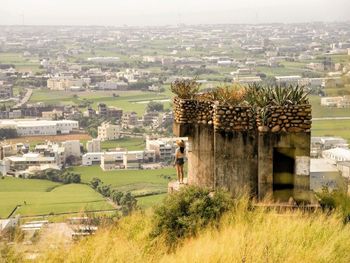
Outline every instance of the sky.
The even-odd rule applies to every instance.
[[[229,23],[239,24],[248,23],[266,23],[279,22],[292,23],[322,21],[350,21],[350,0],[233,0],[0,0],[0,25],[111,25],[115,26],[130,25],[146,26],[157,25],[172,25],[181,23],[188,24],[206,24]]]

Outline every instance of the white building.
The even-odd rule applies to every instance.
[[[180,140],[184,140],[188,147],[188,138],[186,137],[180,137],[182,138],[176,137],[178,138],[163,138],[153,139],[147,138],[146,141],[146,150],[154,150],[156,159],[161,161],[170,160],[172,159],[175,153],[176,147],[177,149],[176,141]]]
[[[348,161],[350,161],[350,151],[349,149],[339,148],[333,148],[335,149],[331,149],[323,151],[322,154],[323,157],[329,160],[333,163]]]
[[[91,153],[92,152],[100,152],[101,150],[101,140],[97,138],[93,139],[89,141],[87,141],[86,146],[87,152]]]
[[[66,141],[62,142],[62,145],[64,148],[66,158],[70,156],[74,156],[75,157],[80,158],[81,154],[81,145],[79,140],[68,140],[70,141]]]
[[[296,75],[294,76],[276,76],[275,78],[278,85],[295,85],[299,83],[299,81],[303,78],[300,76]]]
[[[126,169],[130,168],[139,169],[143,163],[151,163],[155,162],[155,150],[146,150],[144,151],[131,151],[109,152],[93,152],[84,154],[82,158],[82,165],[87,166],[100,164],[102,170]]]
[[[100,126],[98,128],[98,139],[102,140],[100,141],[113,140],[121,138],[121,126],[119,125],[115,125],[105,122]]]
[[[18,119],[12,120],[0,120],[0,128],[12,128],[16,129],[19,136],[43,136],[48,135],[67,134],[71,133],[74,129],[78,129],[79,127],[78,121],[66,120],[59,120],[55,121],[45,120],[40,120]]]

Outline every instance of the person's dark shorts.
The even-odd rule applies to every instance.
[[[181,165],[185,164],[184,163],[184,159],[183,158],[179,158],[176,160],[176,164]]]

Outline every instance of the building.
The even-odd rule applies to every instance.
[[[336,148],[332,149],[326,150],[322,152],[322,156],[330,161],[335,164],[338,162],[350,161],[350,149],[340,148]]]
[[[66,158],[71,157],[80,158],[81,156],[81,145],[79,140],[68,140],[70,141],[66,141],[62,142],[62,147],[64,147],[64,150]]]
[[[144,163],[152,163],[156,161],[155,155],[155,151],[151,150],[147,150],[143,151],[130,151],[108,152],[101,152],[87,153],[83,155],[82,160],[82,165],[86,166],[95,165],[100,165],[102,170],[106,171],[110,170],[121,169],[140,169]]]
[[[311,140],[311,156],[315,158],[321,157],[323,151],[334,148],[343,148],[347,149],[348,145],[347,140],[344,139],[340,137],[312,137]]]
[[[144,114],[142,119],[144,127],[145,126],[151,126],[154,122],[159,120],[159,112],[155,112],[155,111],[153,112],[147,112]]]
[[[91,153],[92,152],[100,152],[101,150],[101,140],[97,138],[91,140],[86,142],[86,146],[87,152]]]
[[[310,159],[310,189],[314,191],[319,192],[324,188],[328,188],[330,190],[339,189],[339,188],[343,189],[346,186],[344,178],[342,178],[341,174],[335,165],[331,163],[326,159],[320,158],[322,159]]]
[[[133,128],[137,126],[138,126],[138,117],[136,112],[127,112],[123,114],[122,119],[122,128],[126,129]]]
[[[56,120],[58,121],[50,120],[41,120],[19,119],[12,120],[0,120],[0,128],[11,128],[16,129],[19,136],[42,136],[49,135],[68,134],[75,130],[79,128],[78,121],[66,120]]]
[[[197,100],[185,101],[175,96],[173,104],[174,120],[173,131],[176,136],[183,137],[188,137],[188,184],[213,189],[226,188],[233,196],[249,190],[251,195],[262,199],[269,195],[279,202],[287,202],[292,199],[309,203],[314,202],[310,189],[310,156],[311,128],[311,105],[294,105],[292,112],[288,107],[270,108],[270,114],[274,117],[263,122],[262,118],[252,112],[251,106],[228,106],[214,101],[210,103]],[[169,192],[176,187],[169,184]],[[282,112],[287,112],[289,117],[284,116]]]
[[[63,111],[58,111],[54,109],[55,110],[50,111],[46,111],[42,112],[42,118],[52,120],[56,120],[63,117]]]
[[[350,96],[340,96],[336,97],[325,97],[321,98],[321,106],[329,107],[346,108],[350,108]]]
[[[128,86],[128,84],[124,82],[117,81],[113,81],[109,80],[110,81],[101,82],[97,83],[97,89],[102,90],[127,90]]]
[[[3,99],[8,99],[13,97],[13,86],[9,84],[5,84],[4,82],[0,81],[0,97],[1,101]]]
[[[101,126],[98,127],[98,139],[100,139],[102,141],[111,140],[115,140],[121,138],[121,126],[119,125],[114,125],[108,122],[104,122]]]
[[[176,142],[179,140],[184,140],[187,145],[188,138],[186,137],[178,138],[180,137],[175,137],[173,138],[163,138],[153,139],[147,138],[146,141],[146,149],[149,150],[154,150],[155,154],[156,160],[161,161],[168,161],[173,160],[176,148],[177,148]]]
[[[278,85],[284,86],[293,85],[297,85],[302,78],[301,76],[276,76],[275,78]]]
[[[347,161],[343,162],[337,162],[337,168],[341,173],[342,176],[348,179],[350,179],[350,161]]]
[[[35,166],[39,167],[45,165],[56,165],[56,162],[55,157],[48,156],[44,156],[38,153],[26,153],[28,154],[24,154],[21,156],[15,156],[5,157],[4,160],[8,161],[10,170],[12,172],[24,171],[30,167]]]

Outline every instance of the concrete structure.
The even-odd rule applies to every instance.
[[[100,152],[101,150],[101,140],[97,138],[91,140],[86,142],[86,146],[87,152]]]
[[[114,125],[107,122],[103,122],[101,126],[98,127],[98,139],[102,140],[100,141],[113,140],[121,138],[121,126],[119,125]]]
[[[42,118],[50,120],[56,120],[63,117],[63,111],[58,111],[54,110],[52,111],[46,111],[42,112]]]
[[[322,156],[330,161],[335,164],[338,162],[350,161],[350,149],[339,148],[336,148],[332,149],[326,150],[322,152]]]
[[[298,83],[302,78],[302,77],[297,75],[295,76],[277,76],[275,77],[277,85],[297,85]]]
[[[136,112],[127,112],[123,114],[122,119],[122,128],[128,129],[129,128],[133,128],[137,126],[138,126],[138,117]]]
[[[337,168],[341,173],[342,176],[348,179],[350,179],[350,161],[345,161],[343,162],[338,162],[337,164]]]
[[[323,151],[335,148],[343,148],[347,149],[348,145],[347,140],[344,139],[340,137],[312,137],[311,140],[311,156],[315,158],[321,157]]]
[[[350,108],[350,96],[340,96],[336,97],[325,97],[321,98],[321,106],[331,107],[344,108]]]
[[[188,137],[180,137],[182,138],[176,137],[178,138],[165,138],[151,139],[147,138],[146,141],[146,149],[149,150],[154,150],[156,159],[160,161],[168,161],[173,160],[176,148],[177,148],[176,141],[179,140],[184,140],[188,146],[187,140],[188,142]]]
[[[28,169],[31,166],[38,166],[50,164],[56,165],[56,162],[55,157],[49,157],[43,156],[37,153],[27,153],[29,154],[25,154],[22,156],[12,156],[4,158],[4,160],[8,160],[9,162],[10,167],[10,171],[20,171]]]
[[[292,196],[295,200],[308,202],[312,199],[310,189],[310,151],[311,105],[296,105],[288,107],[269,107],[269,113],[271,117],[264,124],[259,116],[255,116],[250,107],[219,105],[209,101],[183,100],[174,98],[174,134],[182,137],[187,135],[189,139],[188,156],[188,183],[194,185],[216,189],[221,188],[227,189],[234,195],[239,193],[246,189],[253,195],[261,198],[271,196],[280,201],[288,201]]]
[[[323,188],[327,188],[330,190],[339,189],[343,189],[348,186],[345,182],[344,178],[342,178],[341,174],[335,165],[329,162],[327,159],[322,158],[320,159],[311,159],[310,174],[310,189],[317,192],[322,191]]]
[[[78,158],[82,157],[81,156],[81,145],[79,140],[68,140],[70,141],[66,141],[62,142],[62,147],[64,147],[64,150],[66,158],[72,156]]]
[[[66,120],[51,121],[47,120],[41,120],[19,119],[12,120],[0,120],[0,128],[12,128],[16,129],[19,136],[43,136],[47,135],[68,134],[74,130],[79,128],[78,121]]]

